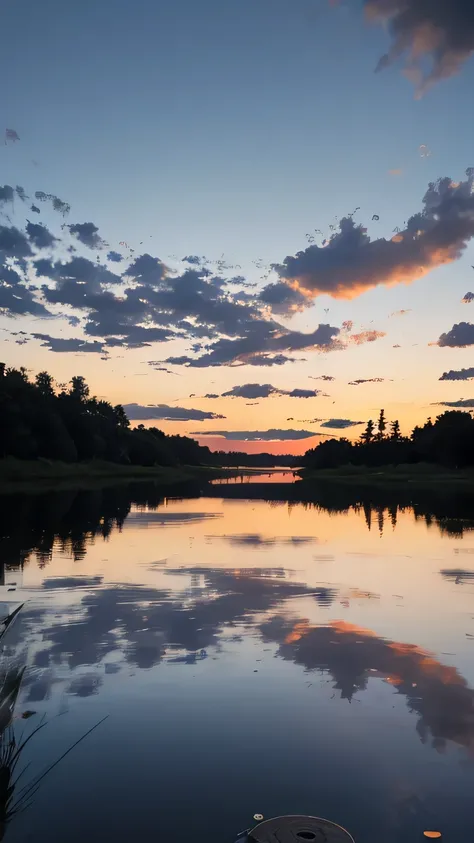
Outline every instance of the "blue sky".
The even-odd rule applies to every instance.
[[[329,224],[360,206],[356,220],[367,226],[369,235],[389,238],[420,206],[429,181],[448,175],[458,182],[473,163],[474,118],[471,107],[474,61],[465,61],[459,74],[436,84],[422,99],[415,99],[412,85],[397,65],[375,74],[374,68],[389,44],[389,32],[364,20],[361,1],[330,6],[319,0],[245,0],[240,2],[135,0],[33,3],[29,0],[9,0],[2,7],[1,77],[9,80],[2,97],[3,123],[17,131],[22,141],[0,148],[0,182],[53,193],[72,204],[70,222],[92,220],[113,249],[123,239],[137,251],[145,248],[173,266],[171,255],[195,254],[237,262],[247,278],[258,282],[262,273],[252,261],[277,262],[309,245],[304,234],[319,228],[329,237]],[[426,345],[468,314],[460,299],[473,283],[474,249],[469,245],[460,261],[446,266],[407,286],[379,287],[349,301],[322,296],[290,322],[296,330],[313,331],[328,307],[332,326],[350,318],[362,329],[375,328],[388,333],[380,342],[317,358],[317,367],[333,369],[337,378],[363,376],[379,366],[393,378],[401,407],[407,387],[402,384],[417,341],[418,379],[448,366],[469,365],[470,349],[434,349]],[[19,347],[5,346],[7,362],[46,365],[60,380],[80,364],[96,390],[124,403],[175,400],[175,379],[146,372],[138,388],[132,373],[155,353],[150,349],[126,351],[124,361],[113,366],[91,355],[51,354],[34,342]],[[265,370],[245,368],[245,381],[305,382],[316,361]],[[374,388],[358,413],[353,389],[336,395],[343,414],[353,418],[379,402]],[[243,374],[238,369],[219,373],[224,388],[238,383]],[[205,393],[217,373],[195,370]],[[386,324],[389,312],[411,308],[411,316]],[[227,413],[229,428],[240,429],[239,418]],[[420,144],[430,147],[431,157],[420,157]],[[41,221],[53,225],[52,216],[45,212]],[[58,335],[50,323],[43,332]],[[64,336],[78,336],[68,325]],[[441,391],[433,382],[433,401]],[[426,400],[415,412],[424,416]],[[286,403],[278,426],[284,427]]]

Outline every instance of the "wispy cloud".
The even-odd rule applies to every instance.
[[[211,412],[174,406],[169,406],[165,404],[147,405],[140,405],[136,403],[124,404],[124,409],[127,415],[130,420],[157,420],[180,421],[200,421],[214,419],[224,419],[225,416]]]

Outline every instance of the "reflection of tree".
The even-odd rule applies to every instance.
[[[454,667],[444,665],[427,652],[414,645],[391,641],[379,637],[373,631],[340,621],[334,621],[330,625],[317,627],[304,620],[295,621],[281,616],[276,616],[260,626],[265,640],[278,642],[280,656],[312,670],[328,671],[333,676],[335,688],[340,691],[341,698],[351,700],[356,692],[366,690],[369,677],[382,677],[395,688],[397,692],[406,696],[408,707],[419,715],[417,728],[423,743],[431,733],[434,748],[441,750],[448,739],[468,749],[474,749],[474,691],[468,688],[466,681]]]
[[[48,563],[55,545],[63,552],[70,553],[77,561],[85,556],[89,544],[99,537],[106,539],[114,529],[121,529],[130,511],[132,504],[148,509],[155,510],[163,503],[165,494],[162,489],[151,482],[90,490],[63,490],[59,492],[46,492],[40,495],[17,494],[0,497],[0,557],[2,564],[17,565],[25,562],[34,553],[40,567]],[[189,497],[195,496],[194,487],[188,487]],[[173,490],[169,487],[165,493],[170,494]]]

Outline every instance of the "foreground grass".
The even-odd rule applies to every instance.
[[[376,467],[355,466],[351,465],[330,469],[309,470],[303,469],[298,472],[303,481],[313,482],[330,480],[341,483],[355,485],[392,486],[407,484],[432,488],[436,483],[451,487],[468,486],[474,486],[474,470],[450,469],[427,463],[418,463],[420,464]]]
[[[159,466],[151,467],[124,465],[98,460],[81,463],[67,463],[42,459],[31,461],[26,461],[10,458],[0,459],[0,492],[11,491],[18,489],[24,491],[34,491],[45,488],[87,488],[119,482],[130,482],[136,480],[148,480],[159,483],[168,484],[182,483],[198,479],[207,480],[225,476],[229,476],[230,472],[217,468],[202,466],[163,467]]]

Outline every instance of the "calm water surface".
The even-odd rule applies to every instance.
[[[154,840],[231,843],[256,814],[306,813],[325,816],[349,828],[357,841],[420,841],[424,829],[442,830],[444,840],[472,841],[474,833],[474,535],[470,500],[404,504],[366,499],[349,490],[338,504],[338,492],[311,501],[226,497],[226,487],[209,489],[204,497],[163,498],[155,488],[142,487],[3,498],[0,543],[3,571],[2,600],[11,608],[26,600],[18,621],[4,637],[6,659],[26,667],[16,708],[15,734],[26,736],[44,721],[20,754],[18,773],[29,763],[17,786],[17,794],[105,715],[107,719],[49,772],[23,812],[14,815],[5,832],[10,841]]]

